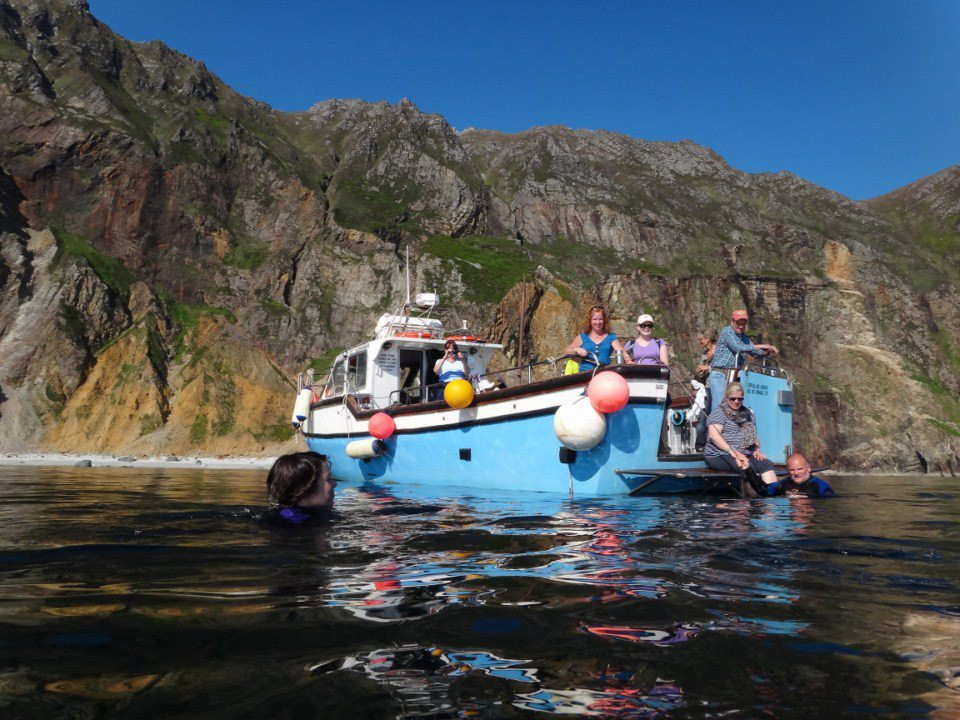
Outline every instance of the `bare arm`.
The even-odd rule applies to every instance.
[[[574,340],[567,347],[564,354],[575,354],[583,357],[587,357],[587,351],[582,348],[582,342],[579,333]]]
[[[660,346],[659,352],[660,360],[661,365],[669,367],[669,352],[667,343],[663,342]]]

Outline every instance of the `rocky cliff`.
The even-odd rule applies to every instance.
[[[442,117],[422,113],[411,103],[321,102],[303,113],[282,113],[234,92],[199,63],[158,43],[130,44],[96,20],[82,0],[0,0],[0,447],[133,452],[268,452],[287,439],[293,373],[309,365],[321,369],[338,349],[365,338],[379,314],[397,304],[402,288],[402,255],[409,248],[418,285],[435,288],[506,347],[503,363],[516,359],[521,276],[528,275],[523,312],[527,359],[557,355],[572,335],[584,302],[607,302],[624,333],[640,310],[654,312],[680,363],[691,362],[696,332],[720,326],[733,306],[748,306],[765,338],[783,347],[783,362],[799,379],[798,443],[816,456],[848,467],[957,468],[960,435],[960,295],[957,290],[960,168],[951,169],[868,203],[857,203],[787,173],[749,174],[735,170],[713,151],[691,142],[653,143],[611,133],[544,127],[513,135],[481,130],[455,131]]]

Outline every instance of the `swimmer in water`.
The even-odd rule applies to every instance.
[[[268,473],[267,482],[268,499],[273,502],[279,517],[286,521],[299,524],[317,516],[322,511],[332,507],[336,482],[331,476],[331,464],[326,456],[313,452],[301,452],[280,456],[275,462]]]
[[[821,479],[812,475],[812,470],[804,455],[796,452],[788,457],[786,463],[789,477],[767,486],[767,496],[774,496],[782,495],[789,496],[804,496],[811,497],[836,495],[830,485]]]

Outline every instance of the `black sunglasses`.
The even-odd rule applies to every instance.
[[[733,402],[733,401],[742,402],[744,398],[742,397],[730,397],[729,396],[728,401]]]
[[[644,323],[639,325],[638,326],[638,327],[643,328],[653,328],[655,324],[651,323]]]

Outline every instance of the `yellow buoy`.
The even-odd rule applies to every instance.
[[[448,383],[444,389],[444,399],[451,408],[461,409],[470,405],[474,398],[474,391],[472,386],[467,380],[461,379],[455,379]]]

